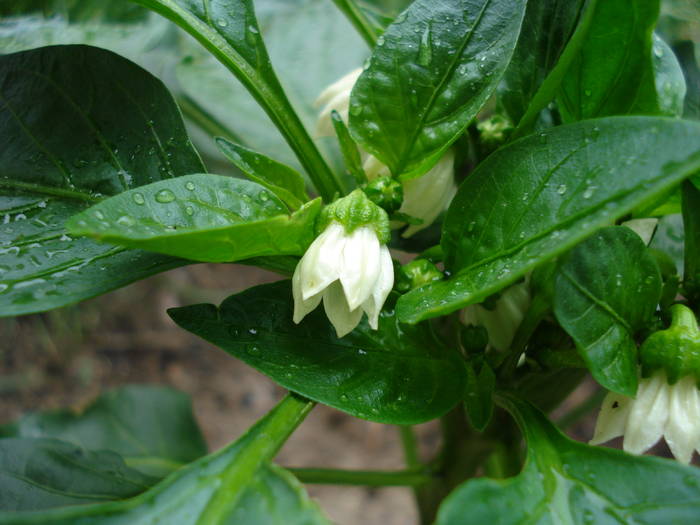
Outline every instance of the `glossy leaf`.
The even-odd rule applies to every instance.
[[[515,142],[497,151],[479,165],[461,186],[449,209],[444,223],[442,243],[448,268],[455,274],[452,278],[416,289],[403,296],[398,303],[399,318],[406,322],[413,322],[451,312],[466,305],[480,301],[518,279],[539,264],[569,249],[599,228],[606,226],[652,196],[663,194],[700,169],[700,125],[680,120],[648,117],[614,117],[561,126]]]
[[[513,122],[517,124],[526,112],[532,98],[555,65],[576,27],[584,1],[580,0],[542,0],[528,3],[519,38],[510,64],[504,75],[502,84],[499,88],[499,99]]]
[[[491,419],[493,411],[493,396],[495,387],[496,379],[495,375],[488,363],[484,362],[481,366],[479,373],[477,374],[472,362],[467,364],[467,383],[465,399],[465,409],[470,422],[477,430],[482,431],[486,428]]]
[[[606,0],[597,3],[593,22],[577,58],[573,61],[561,86],[558,107],[565,122],[612,115],[639,114],[661,114],[656,92],[652,56],[652,32],[656,24],[659,12],[659,0],[650,0],[630,3],[626,0]]]
[[[684,288],[687,293],[686,295],[691,295],[693,299],[700,297],[700,190],[691,181],[687,181],[683,184],[682,193],[682,201],[683,235],[684,239],[683,248],[683,270]]]
[[[684,101],[687,89],[683,71],[680,64],[671,47],[662,40],[658,35],[654,34],[652,42],[652,53],[655,84],[660,114],[681,117],[684,111]]]
[[[105,197],[154,181],[203,170],[203,165],[187,137],[178,108],[160,81],[132,63],[108,51],[84,46],[54,46],[0,57],[0,134],[3,144],[0,157],[0,315],[13,315],[50,309],[91,297],[161,271],[185,264],[182,260],[97,244],[87,239],[75,239],[67,234],[63,221]]]
[[[513,53],[524,14],[526,2],[522,0],[417,0],[389,26],[374,51],[368,65],[353,89],[350,107],[350,131],[360,145],[388,165],[394,175],[415,176],[424,173],[461,134],[494,91]]]
[[[0,524],[102,525],[153,525],[167,523],[182,525],[196,525],[204,523],[264,523],[274,525],[301,523],[312,525],[329,524],[318,509],[289,474],[269,464],[269,460],[310,409],[312,403],[293,397],[288,397],[237,441],[217,452],[188,465],[145,492],[133,498],[117,502],[68,506],[45,511],[0,513]]]
[[[676,56],[682,67],[683,75],[687,85],[687,90],[684,105],[684,109],[683,114],[684,118],[700,120],[700,65],[696,58],[694,43],[691,41],[684,41],[674,44],[674,56]]]
[[[128,467],[119,455],[109,451],[90,452],[74,445],[52,439],[9,438],[0,440],[0,511],[37,510],[100,501],[119,500],[141,493],[155,483],[155,479]]]
[[[105,393],[83,411],[61,410],[33,413],[25,415],[16,422],[0,427],[0,436],[28,438],[55,438],[89,450],[100,450],[111,451],[120,455],[128,466],[153,476],[162,477],[207,453],[207,447],[192,414],[191,400],[185,394],[163,387],[133,385],[124,387]]]
[[[313,201],[290,216],[285,206],[275,195],[254,182],[210,174],[194,174],[167,181],[163,181],[117,195],[94,206],[70,219],[66,225],[72,234],[90,236],[98,240],[205,262],[230,262],[252,257],[275,255],[302,255],[315,236],[313,226],[321,206],[320,200]]]
[[[387,423],[410,424],[430,420],[443,414],[463,398],[465,374],[464,363],[459,355],[443,347],[434,337],[427,326],[407,327],[399,324],[392,310],[386,304],[377,331],[371,330],[365,320],[350,334],[338,340],[322,308],[318,308],[297,325],[292,322],[293,304],[290,282],[285,281],[255,287],[227,299],[218,307],[206,304],[170,309],[169,314],[178,325],[216,345],[267,375],[282,386],[312,399],[366,419]]]
[[[326,164],[288,100],[275,74],[258,25],[252,0],[208,0],[204,3],[198,0],[132,0],[136,3],[149,8],[171,20],[193,36],[239,80],[265,111],[295,153],[319,192],[326,200],[330,200],[336,191],[342,190],[339,182]]]
[[[609,390],[633,397],[637,389],[637,349],[634,336],[651,318],[657,307],[661,294],[661,277],[657,264],[639,236],[627,227],[617,226],[601,230],[568,253],[559,266],[555,275],[553,311],[559,323],[574,340],[581,355],[597,381]]]
[[[304,179],[297,171],[288,166],[238,144],[229,141],[223,138],[217,138],[216,142],[221,152],[249,179],[267,188],[274,193],[292,209],[296,209],[309,199],[306,193]]]
[[[560,523],[610,525],[628,524],[661,525],[694,523],[700,513],[700,471],[669,460],[651,457],[634,457],[617,450],[591,447],[566,438],[538,411],[526,403],[510,398],[507,404],[521,426],[528,443],[528,459],[522,472],[517,477],[501,480],[481,478],[469,481],[457,488],[443,503],[435,525],[481,525],[487,523],[502,525]]]

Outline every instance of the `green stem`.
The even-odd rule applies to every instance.
[[[194,124],[211,137],[223,137],[232,141],[238,144],[245,145],[245,141],[237,134],[228,128],[221,122],[203,108],[195,101],[189,97],[185,95],[178,98],[178,104],[183,114]]]
[[[238,455],[233,456],[233,460],[218,476],[220,480],[219,488],[212,496],[199,519],[198,524],[205,525],[221,523],[238,500],[234,495],[241,494],[245,486],[262,464],[273,458],[276,453],[314,406],[314,403],[293,394],[288,394],[261,423],[263,427],[257,429],[258,433],[255,439],[246,444],[245,449]]]
[[[423,485],[431,481],[431,476],[419,471],[412,470],[396,471],[345,470],[335,469],[305,468],[288,468],[302,483],[356,485],[377,487],[386,486],[404,486],[415,487]]]
[[[413,428],[410,426],[399,425],[398,427],[399,431],[406,464],[408,468],[413,469],[420,467],[421,463],[419,458],[417,442]]]
[[[211,25],[175,0],[131,0],[147,7],[169,19],[188,32],[221,62],[246,88],[267,114],[293,150],[320,194],[326,202],[330,202],[336,193],[344,194],[342,184],[328,166],[291,105],[279,81],[270,66],[262,68],[256,67],[249,63],[225,37]],[[269,61],[264,45],[261,40],[256,43],[256,51],[261,57],[262,62]]]
[[[533,97],[527,109],[510,138],[511,142],[530,132],[539,114],[555,96],[558,89],[573,61],[584,43],[593,20],[596,7],[597,0],[589,0],[579,24],[565,48],[555,66],[547,76]]]
[[[371,50],[374,48],[377,42],[378,35],[376,29],[362,11],[353,0],[333,0],[338,9],[342,11],[365,41]]]

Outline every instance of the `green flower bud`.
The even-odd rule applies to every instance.
[[[657,370],[664,370],[667,375],[669,384],[674,384],[679,380],[687,376],[691,376],[700,383],[700,332],[695,315],[688,307],[677,303],[671,307],[672,322],[668,329],[660,331],[654,333],[645,340],[640,349],[640,358],[642,365],[642,376],[648,377]]]
[[[463,326],[460,331],[460,340],[466,352],[473,353],[481,351],[485,349],[489,342],[489,335],[487,330],[484,326],[471,325],[467,326]]]
[[[385,210],[389,215],[399,210],[403,202],[404,193],[402,184],[391,177],[385,176],[371,180],[363,190],[370,200]]]
[[[390,227],[388,215],[383,209],[372,202],[362,190],[356,189],[348,195],[335,201],[324,208],[321,213],[317,225],[317,231],[322,232],[332,222],[336,222],[342,225],[348,235],[361,226],[369,226],[374,230],[381,244],[386,244],[390,239]]]
[[[419,258],[412,261],[401,267],[397,273],[396,284],[396,289],[401,292],[405,292],[431,282],[443,279],[443,274],[433,263],[428,260],[423,258]]]
[[[488,151],[493,151],[503,145],[514,128],[510,120],[503,116],[499,115],[495,115],[485,120],[477,123],[477,129],[480,135],[480,141],[483,147]]]

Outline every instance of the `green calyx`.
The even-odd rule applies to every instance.
[[[646,339],[640,348],[640,356],[643,377],[647,377],[657,370],[661,369],[665,370],[670,384],[674,384],[680,379],[687,376],[692,376],[700,383],[700,332],[694,312],[682,304],[676,304],[671,307],[672,322],[669,328],[654,333]]]
[[[499,115],[495,115],[487,119],[477,123],[477,129],[479,134],[481,145],[489,151],[493,151],[504,144],[514,129],[513,124],[505,116]]]
[[[359,227],[366,226],[372,227],[381,243],[386,244],[390,239],[390,227],[387,212],[371,201],[361,189],[356,189],[348,195],[335,201],[324,208],[321,212],[317,225],[318,231],[323,231],[332,222],[336,222],[342,225],[347,233],[351,233]]]
[[[403,187],[399,181],[388,176],[384,176],[371,180],[363,190],[370,200],[385,210],[389,215],[398,211],[402,204],[404,196]]]
[[[428,260],[423,258],[418,258],[402,266],[396,274],[396,289],[401,292],[407,292],[413,289],[429,283],[443,278],[443,274],[433,263]]]

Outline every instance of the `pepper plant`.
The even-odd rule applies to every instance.
[[[11,317],[64,307],[173,268],[200,262],[254,265],[280,273],[280,281],[252,287],[216,305],[199,304],[170,309],[172,321],[255,368],[290,392],[271,412],[230,445],[208,455],[186,397],[169,389],[130,386],[104,395],[82,412],[33,413],[0,427],[0,524],[110,524],[329,523],[322,511],[304,492],[303,482],[412,487],[422,522],[443,525],[497,523],[697,523],[700,519],[700,473],[688,464],[700,443],[700,331],[700,80],[692,22],[700,13],[694,2],[649,0],[357,0],[18,0],[0,5],[0,314]],[[359,418],[397,426],[405,449],[405,471],[284,470],[272,462],[275,454],[317,402]],[[555,423],[550,415],[589,374],[607,394],[592,442],[623,436],[623,451],[574,442],[558,428],[598,402],[593,397]],[[412,424],[441,420],[442,445],[435,457],[419,457]],[[639,456],[663,437],[677,460]]]

